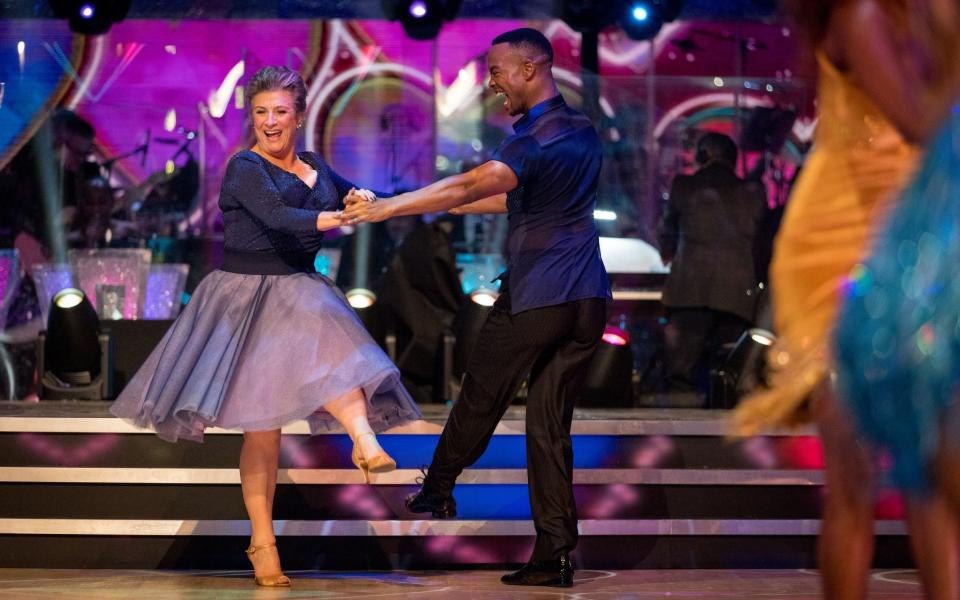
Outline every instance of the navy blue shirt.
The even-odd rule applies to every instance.
[[[245,252],[275,253],[281,255],[313,255],[320,249],[323,233],[317,230],[317,219],[320,212],[343,209],[343,201],[353,184],[336,174],[317,154],[310,152],[299,153],[298,157],[318,172],[316,184],[311,188],[295,174],[280,168],[250,150],[242,150],[229,160],[221,188],[219,206],[224,215],[224,249]]]
[[[513,313],[590,298],[611,298],[610,287],[599,249],[599,239],[593,216],[602,158],[601,141],[588,118],[568,106],[559,95],[536,105],[514,125],[514,133],[497,148],[490,159],[504,163],[513,170],[518,180],[518,187],[507,194],[508,224],[508,249],[506,278]]]

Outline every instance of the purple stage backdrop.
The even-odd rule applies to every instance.
[[[62,21],[0,21],[0,77],[5,85],[5,100],[0,107],[0,166],[14,154],[55,105],[73,109],[94,124],[100,161],[127,153],[150,141],[148,151],[115,161],[112,172],[116,184],[132,185],[159,171],[196,161],[201,175],[199,200],[186,210],[195,233],[215,234],[220,228],[216,194],[227,158],[252,142],[240,88],[254,71],[268,64],[284,64],[302,71],[310,88],[305,147],[319,151],[337,171],[361,185],[386,191],[415,187],[484,159],[509,129],[511,119],[503,114],[498,99],[486,90],[485,52],[495,34],[520,26],[536,26],[552,40],[556,49],[555,72],[570,103],[581,102],[580,36],[560,21],[459,20],[446,25],[436,41],[420,42],[407,39],[399,24],[385,21],[222,20],[218,21],[125,20],[98,38],[73,37]],[[601,34],[600,127],[607,145],[601,206],[620,213],[619,222],[602,224],[605,235],[635,235],[649,240],[664,193],[674,173],[690,169],[691,130],[719,130],[739,135],[754,106],[794,109],[800,114],[785,144],[771,160],[786,180],[811,136],[812,89],[803,66],[797,63],[795,37],[783,25],[756,23],[679,22],[666,25],[653,43],[631,41],[617,29]],[[777,202],[779,189],[771,179],[771,202]],[[760,156],[754,152],[742,168],[750,169]]]

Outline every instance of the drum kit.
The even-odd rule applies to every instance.
[[[145,143],[128,152],[112,157],[97,165],[98,175],[82,179],[79,186],[77,208],[71,227],[73,241],[88,248],[101,247],[151,247],[155,245],[168,248],[189,231],[188,220],[199,193],[200,168],[190,146],[196,139],[196,132],[180,128],[180,137],[151,137],[148,130]],[[111,185],[113,167],[116,162],[139,154],[144,166],[151,143],[176,146],[164,169],[152,173],[142,182],[123,187]]]

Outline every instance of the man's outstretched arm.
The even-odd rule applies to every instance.
[[[464,205],[483,200],[485,205],[489,197],[502,197],[503,210],[505,210],[505,194],[518,186],[518,180],[512,169],[502,162],[491,160],[465,173],[448,177],[418,190],[373,202],[356,202],[348,205],[342,214],[342,219],[347,223],[370,222],[382,221],[391,217],[448,211]]]

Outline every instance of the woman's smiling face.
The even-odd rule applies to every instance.
[[[258,147],[266,154],[280,159],[285,158],[294,152],[296,133],[301,117],[296,110],[295,100],[291,92],[281,89],[260,92],[252,98],[252,109],[253,125]]]

